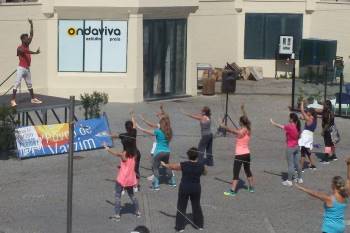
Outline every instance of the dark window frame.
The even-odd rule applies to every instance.
[[[293,44],[293,48],[297,60],[299,57],[299,53],[303,32],[303,14],[275,13],[246,13],[245,16],[244,48],[244,59],[270,60],[274,60],[278,51],[279,36],[284,35],[291,35],[294,37]],[[297,24],[294,28],[289,26]],[[269,41],[275,41],[272,45]],[[270,21],[270,23],[266,22]]]

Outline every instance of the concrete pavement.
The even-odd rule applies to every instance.
[[[322,217],[322,203],[293,188],[281,186],[281,174],[287,170],[284,154],[284,134],[278,129],[271,126],[268,120],[272,117],[276,122],[287,123],[288,113],[290,81],[282,80],[265,80],[261,82],[238,82],[238,94],[230,96],[230,116],[237,121],[240,114],[240,104],[245,103],[248,114],[252,122],[252,139],[251,143],[252,171],[256,181],[256,193],[252,194],[241,189],[236,197],[227,197],[222,194],[228,188],[232,175],[233,137],[219,137],[215,139],[213,149],[215,166],[209,169],[208,175],[202,178],[202,203],[205,219],[205,228],[203,232],[214,233],[236,232],[241,233],[283,233],[320,232]],[[149,154],[153,138],[140,136],[137,142],[142,154],[141,172],[142,190],[137,195],[140,202],[142,216],[139,220],[131,214],[132,210],[127,195],[123,196],[123,208],[121,221],[117,223],[107,219],[113,213],[114,185],[113,180],[115,176],[118,160],[102,150],[78,153],[74,163],[73,233],[129,233],[135,226],[144,224],[150,227],[152,233],[160,233],[175,232],[174,225],[176,210],[177,190],[162,184],[160,192],[153,192],[148,189],[150,182],[145,178],[151,174]],[[12,159],[0,162],[0,233],[65,233],[66,214],[67,162],[67,155],[53,156],[20,161]],[[173,162],[184,160],[186,151],[189,147],[197,145],[199,140],[199,123],[179,113],[178,108],[182,108],[189,112],[198,112],[204,104],[212,109],[214,120],[222,118],[224,109],[224,95],[196,97],[164,102],[166,110],[170,114],[175,137],[171,143],[172,153],[170,158]],[[306,171],[304,175],[305,186],[329,192],[332,176],[337,175],[346,176],[345,155],[350,155],[350,146],[349,141],[350,127],[349,120],[337,118],[336,123],[342,134],[342,140],[337,149],[339,160],[328,165],[317,164],[317,171]],[[122,132],[131,107],[138,113],[145,113],[149,119],[156,120],[153,113],[158,110],[159,102],[150,102],[135,104],[108,104],[104,109],[108,114],[112,131]],[[319,123],[315,138],[316,143],[323,145]],[[193,227],[188,225],[185,232],[198,232]],[[117,141],[116,150],[122,146]],[[242,170],[241,179],[246,179]],[[181,175],[177,172],[178,184]],[[192,213],[189,206],[187,212]]]

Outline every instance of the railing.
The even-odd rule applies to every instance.
[[[1,81],[0,87],[8,81],[16,72],[16,70],[14,70],[2,83]],[[13,85],[2,95],[6,95],[14,86]]]

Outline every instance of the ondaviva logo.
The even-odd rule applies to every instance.
[[[102,28],[93,28],[90,26],[86,28],[79,28],[69,27],[67,31],[68,35],[73,36],[82,35],[89,36],[93,35],[94,36],[103,36],[101,35],[110,36],[120,36],[121,34],[121,33],[120,29],[116,28],[109,28],[106,26]]]

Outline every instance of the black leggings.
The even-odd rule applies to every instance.
[[[137,179],[140,179],[140,173],[139,169],[140,165],[141,154],[139,150],[137,149],[136,153],[135,166],[135,171]]]
[[[310,148],[307,148],[303,146],[301,148],[301,157],[306,157],[306,154],[309,158],[311,156],[311,152]]]
[[[323,136],[324,140],[325,147],[334,147],[334,143],[333,143],[330,131],[325,131]]]
[[[233,166],[233,180],[239,180],[239,174],[243,163],[243,165],[245,173],[248,178],[252,177],[252,173],[250,167],[250,154],[246,154],[242,155],[236,155],[235,158]]]

